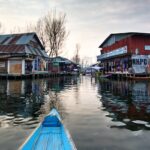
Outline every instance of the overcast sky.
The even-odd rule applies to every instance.
[[[13,27],[20,26],[24,26],[28,23],[33,23],[37,21],[39,17],[43,16],[49,11],[55,8],[56,10],[67,14],[67,28],[70,33],[67,40],[64,48],[65,50],[63,56],[70,58],[73,56],[75,48],[76,43],[79,43],[81,46],[80,55],[83,57],[88,57],[92,60],[96,60],[96,56],[100,53],[98,47],[108,35],[112,33],[125,32],[150,32],[150,0],[0,0],[0,21],[5,27],[5,31],[10,31]]]

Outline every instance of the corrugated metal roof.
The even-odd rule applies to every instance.
[[[63,62],[67,64],[77,64],[68,59],[60,56],[58,56],[56,57],[51,58],[52,62],[58,62],[62,63]]]
[[[24,53],[24,49],[25,49],[24,45],[0,45],[0,53],[5,53],[3,54],[10,53]]]
[[[12,34],[4,35],[0,35],[0,44],[8,45],[11,44],[18,44],[16,45],[21,44],[27,44],[35,34],[36,33],[22,33],[20,34]]]
[[[49,57],[45,51],[44,50],[40,51],[42,52],[43,56],[49,58]]]
[[[21,36],[16,43],[17,44],[27,44],[33,37],[32,33],[31,35],[27,35],[29,36],[25,35]]]
[[[21,35],[16,35],[15,37],[11,37],[11,41],[10,39],[9,44],[18,44],[16,42],[23,36]]]
[[[12,34],[4,35],[0,35],[0,52],[1,54],[12,53],[10,54],[17,53],[28,54],[35,55],[48,58],[48,56],[44,50],[43,51],[43,47],[41,43],[36,34],[37,33],[23,33],[21,34]],[[30,44],[31,40],[37,41],[37,46],[33,46]]]
[[[33,54],[33,53],[29,48],[29,46],[25,46],[25,53],[28,54]]]
[[[126,38],[126,36],[139,35],[150,36],[150,33],[134,32],[127,32],[123,33],[115,33],[111,34],[103,41],[99,47],[100,48],[102,48],[107,41],[113,36],[117,36],[116,37],[121,35],[125,37],[124,38]],[[123,39],[123,37],[121,38]]]
[[[0,44],[4,44],[2,43],[7,40],[9,37],[9,35],[2,35],[4,36],[0,36]]]

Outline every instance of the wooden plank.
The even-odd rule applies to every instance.
[[[10,74],[22,74],[22,61],[20,60],[11,60],[10,63]]]

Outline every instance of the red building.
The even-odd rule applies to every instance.
[[[97,60],[101,62],[104,67],[106,71],[115,72],[120,71],[124,72],[126,71],[130,71],[134,73],[147,73],[149,70],[150,47],[150,33],[143,33],[131,32],[127,32],[129,33],[124,33],[110,34],[103,42],[99,47],[100,49],[101,47],[101,55],[97,56]]]

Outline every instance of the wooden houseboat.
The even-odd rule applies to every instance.
[[[137,76],[138,75],[149,76],[150,74],[150,33],[126,32],[128,33],[122,33],[110,34],[102,43],[99,47],[101,52],[101,53],[97,58],[98,61],[101,62],[102,66],[104,67],[104,71],[107,72],[113,73],[115,74],[120,72],[120,74],[129,74]]]
[[[21,34],[16,34],[0,35],[0,75],[9,75],[18,76],[30,74],[46,72],[48,71],[48,66],[49,58],[44,49],[44,48],[36,34],[37,33],[23,33]]]

